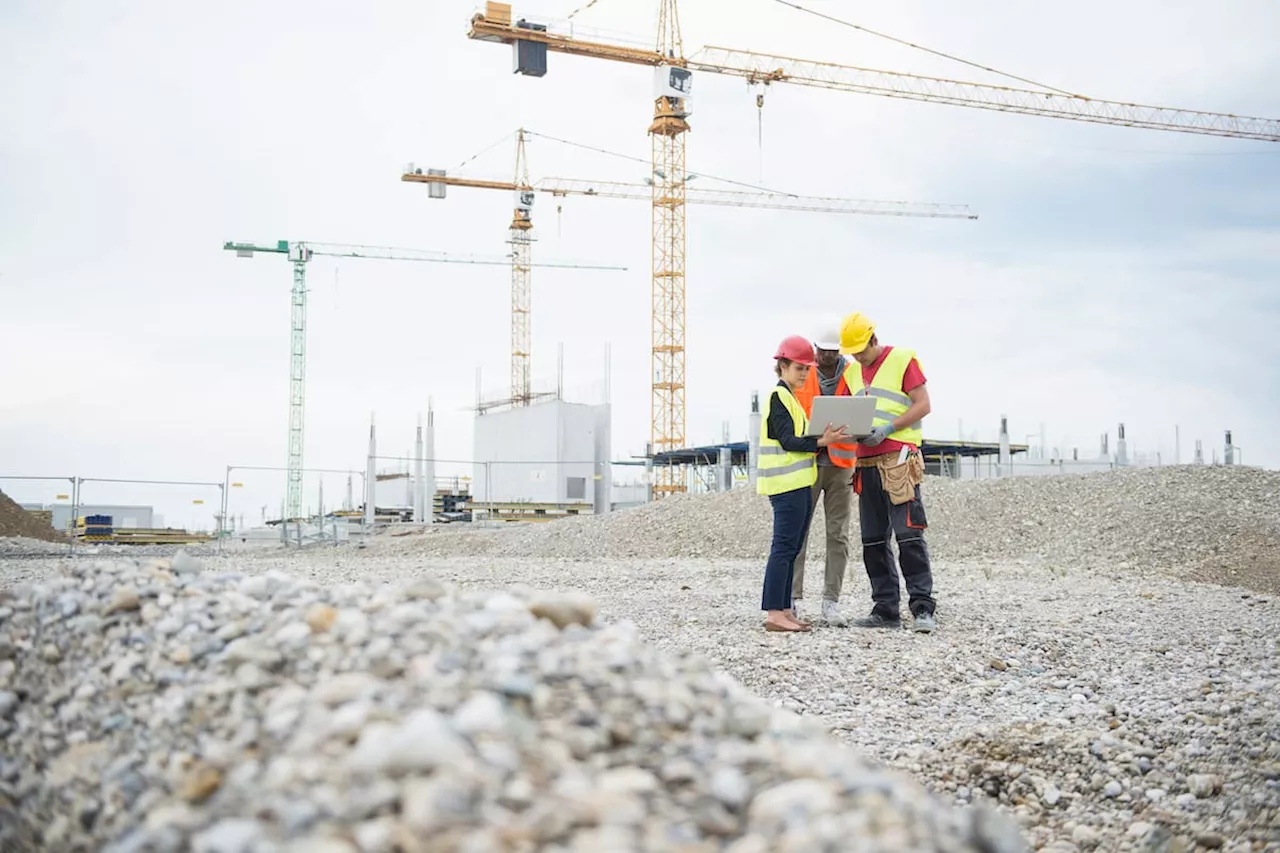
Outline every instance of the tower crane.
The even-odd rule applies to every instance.
[[[522,19],[513,22],[511,4],[490,1],[470,19],[469,39],[512,45],[516,73],[541,78],[547,71],[547,51],[653,67],[655,71],[654,113],[647,130],[652,142],[652,321],[653,379],[651,432],[654,450],[675,449],[683,444],[685,423],[685,184],[685,134],[690,128],[687,105],[694,71],[740,77],[753,84],[788,83],[852,92],[1120,126],[1280,142],[1280,121],[1094,99],[1068,93],[1004,87],[713,47],[704,48],[687,59],[684,54],[676,0],[659,0],[655,50],[584,39],[550,31],[547,25]],[[663,468],[653,491],[659,497],[682,490],[671,467]]]
[[[286,255],[293,266],[289,401],[289,418],[286,501],[282,523],[299,520],[302,513],[303,436],[305,389],[306,333],[306,265],[314,256],[482,265],[507,265],[511,260],[506,256],[483,256],[454,254],[432,250],[280,240],[274,244],[257,244],[227,241],[222,249],[235,252],[238,257],[251,257],[258,252]],[[538,264],[549,268],[625,271],[624,267],[558,262]]]
[[[516,169],[514,182],[448,176],[445,170],[428,169],[426,174],[411,163],[401,177],[401,181],[427,183],[430,198],[445,198],[448,186],[508,191],[515,195],[515,208],[510,226],[511,258],[511,404],[527,406],[534,397],[530,386],[531,336],[531,292],[530,269],[534,198],[537,193],[546,193],[556,197],[579,196],[650,200],[652,191],[647,184],[549,177],[534,183],[530,181],[525,143],[526,130],[521,128],[516,131]],[[977,219],[966,205],[883,201],[799,196],[782,193],[753,193],[689,187],[686,193],[688,203],[794,211],[934,218]],[[682,179],[686,182],[696,176],[688,175]]]

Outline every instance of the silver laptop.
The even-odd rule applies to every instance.
[[[871,434],[876,407],[876,398],[867,396],[814,396],[812,404],[812,410],[805,436],[821,436],[828,424],[838,427],[843,425],[845,433],[852,439],[864,438]]]

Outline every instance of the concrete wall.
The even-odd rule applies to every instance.
[[[593,506],[596,512],[608,511],[610,480],[607,462],[611,449],[609,407],[568,403],[554,400],[477,416],[474,423],[474,464],[472,492],[476,501],[554,503],[585,503]]]
[[[615,510],[644,505],[647,501],[648,487],[643,483],[625,483],[611,485],[611,508]]]

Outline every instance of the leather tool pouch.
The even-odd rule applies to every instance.
[[[916,487],[923,481],[924,467],[923,460],[918,451],[912,451],[903,464],[897,464],[897,456],[893,454],[885,454],[884,461],[879,466],[884,489],[893,505],[907,504],[914,500]]]

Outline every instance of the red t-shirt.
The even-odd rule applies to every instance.
[[[913,357],[904,372],[901,390],[906,395],[912,390],[924,384],[926,380],[917,359]],[[887,439],[874,447],[868,447],[862,444],[856,444],[856,456],[867,457],[899,452],[905,443],[890,439]],[[884,346],[881,355],[871,366],[861,368],[864,386],[870,384],[878,370],[891,350],[892,346]]]

